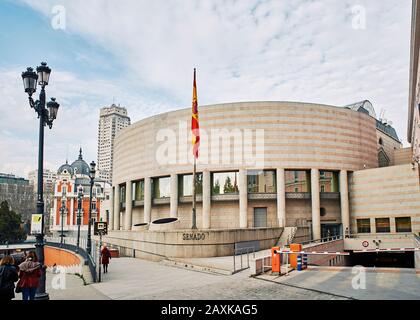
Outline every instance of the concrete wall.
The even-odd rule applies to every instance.
[[[286,199],[286,226],[306,226],[305,221],[310,224],[312,220],[311,209],[311,200],[303,199]],[[325,208],[326,214],[325,216],[321,216],[321,223],[341,223],[340,200],[321,199],[320,204],[320,208]]]
[[[111,231],[107,236],[103,237],[103,242],[111,245],[134,249],[136,257],[157,260],[161,260],[167,257],[179,258],[188,257],[203,257],[226,256],[234,254],[234,243],[253,241],[258,241],[260,250],[271,248],[278,240],[282,232],[283,228],[268,228],[266,229],[254,229],[206,230],[199,230],[192,232],[191,229],[187,230],[174,230],[162,232],[142,231],[144,232],[116,231]],[[196,239],[190,239],[193,234],[200,236]]]
[[[44,257],[45,261],[44,264],[49,267],[51,267],[55,264],[57,264],[57,266],[69,266],[80,265],[81,263],[79,256],[69,251],[56,248],[53,247],[45,246]]]
[[[412,161],[412,151],[411,147],[407,147],[409,148],[402,148],[394,151],[394,165],[410,164]]]
[[[419,170],[417,166],[413,169],[411,165],[401,165],[389,167],[373,169],[354,172],[350,180],[350,191],[351,225],[353,234],[357,232],[356,218],[371,218],[371,232],[375,234],[375,218],[387,217],[391,217],[391,233],[395,233],[395,217],[411,217],[412,229],[414,233],[420,232],[420,187]]]
[[[308,255],[308,265],[325,266],[345,266],[347,261],[346,256],[328,255]],[[336,241],[327,242],[319,244],[303,246],[303,251],[314,251],[321,252],[325,251],[332,252],[344,252],[344,240],[338,240]]]

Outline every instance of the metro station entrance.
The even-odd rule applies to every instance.
[[[327,223],[325,224],[321,224],[321,238],[335,237],[338,236],[342,235],[342,226],[341,224],[331,223]]]

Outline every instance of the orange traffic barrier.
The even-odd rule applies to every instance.
[[[290,254],[290,264],[291,268],[297,269],[297,254]],[[290,251],[294,252],[298,252],[302,251],[302,245],[300,244],[290,244]]]
[[[280,247],[272,247],[271,251],[272,263],[272,273],[276,275],[278,275],[280,274],[281,262],[281,254],[276,251],[280,251]]]

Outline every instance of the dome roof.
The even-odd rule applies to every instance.
[[[66,159],[66,163],[60,166],[58,170],[58,174],[62,174],[66,169],[66,173],[68,173],[72,174],[73,170],[71,166],[68,163]]]
[[[79,154],[79,158],[71,164],[72,172],[74,174],[80,174],[89,175],[90,169],[89,165],[83,160],[82,153],[82,149],[80,148]]]
[[[344,106],[351,109],[353,109],[352,110],[365,113],[376,119],[377,117],[374,108],[372,104],[369,100],[364,100],[350,105]]]

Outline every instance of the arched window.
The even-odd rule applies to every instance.
[[[379,138],[379,145],[383,146],[383,139],[381,138]]]
[[[383,149],[381,147],[381,149],[378,154],[378,163],[379,167],[386,167],[390,165],[390,161],[389,158]]]

